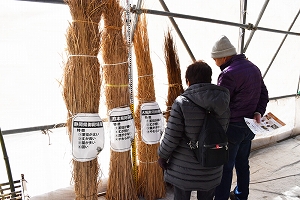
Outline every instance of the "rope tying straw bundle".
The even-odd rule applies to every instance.
[[[141,78],[153,76],[153,74],[148,75],[138,76],[138,78]]]
[[[72,23],[78,23],[76,22],[83,23],[92,23],[98,25],[99,25],[99,23],[91,21],[81,20],[73,20]]]
[[[159,161],[155,161],[145,162],[140,160],[139,162],[142,163],[154,164],[158,162]]]
[[[106,84],[107,87],[129,87],[129,85],[128,84],[114,85],[110,84]]]
[[[128,63],[128,61],[125,61],[123,62],[111,64],[104,64],[101,66],[114,66]]]
[[[177,84],[169,84],[169,87],[181,87],[183,85],[181,84],[175,83]]]

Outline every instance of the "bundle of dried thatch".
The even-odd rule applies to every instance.
[[[137,70],[139,79],[138,80],[138,93],[137,91],[138,105],[135,114],[135,121],[137,132],[137,138],[138,158],[139,162],[138,171],[138,194],[149,200],[165,197],[165,184],[163,178],[163,171],[159,166],[157,162],[158,159],[157,150],[159,146],[159,143],[150,145],[143,142],[141,134],[141,119],[140,115],[141,105],[148,102],[154,102],[156,99],[155,94],[152,63],[150,57],[150,53],[147,29],[147,26],[145,14],[139,16],[139,19],[134,38],[134,46],[136,58]]]
[[[183,89],[181,77],[181,73],[179,59],[177,54],[177,50],[173,40],[170,30],[169,29],[165,36],[164,48],[166,65],[167,69],[168,79],[168,98],[166,102],[167,110],[165,114],[166,121],[167,120],[168,120],[170,113],[171,107],[176,97],[183,93]]]
[[[118,0],[107,0],[103,14],[104,24],[104,30],[102,36],[102,54],[105,65],[103,68],[103,72],[105,81],[105,92],[107,108],[109,110],[118,107],[129,106],[130,102],[128,71],[128,51],[125,38],[122,31],[123,23],[123,10]],[[121,152],[110,151],[110,159],[109,176],[106,195],[106,199],[122,200],[127,199],[133,200],[138,199],[135,186],[135,182],[133,178],[132,170],[131,151]]]
[[[69,7],[73,20],[70,24],[67,33],[67,53],[70,55],[64,69],[64,73],[63,94],[68,113],[67,125],[69,134],[71,139],[71,133],[72,117],[78,113],[98,113],[100,96],[101,77],[100,74],[100,65],[97,57],[100,46],[100,37],[99,24],[103,7],[101,1],[87,0],[83,1],[71,0],[65,0]],[[86,162],[80,162],[73,160],[73,177],[75,184],[75,188],[76,200],[97,199],[98,177],[99,165],[97,159]]]

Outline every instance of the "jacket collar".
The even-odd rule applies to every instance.
[[[220,68],[222,72],[225,68],[226,68],[232,63],[234,56],[226,62],[221,65]]]
[[[231,63],[235,60],[241,59],[245,59],[246,58],[244,54],[237,54],[239,55],[235,55],[229,60],[220,66],[221,71],[222,71],[226,68],[231,65]]]

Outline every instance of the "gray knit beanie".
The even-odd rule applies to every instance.
[[[212,49],[211,56],[213,58],[220,58],[229,56],[237,54],[235,47],[231,44],[229,40],[226,36],[222,35],[217,41],[215,44]]]

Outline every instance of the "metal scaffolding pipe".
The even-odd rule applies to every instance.
[[[286,95],[282,96],[274,97],[269,98],[269,100],[275,100],[287,98],[291,97],[295,97],[298,95],[294,94],[290,94],[292,95]]]
[[[275,29],[260,27],[254,27],[253,24],[249,23],[248,25],[244,24],[237,23],[219,20],[207,18],[200,17],[187,15],[175,13],[159,11],[155,10],[145,9],[133,9],[132,12],[142,13],[153,14],[164,16],[181,18],[186,19],[194,20],[199,21],[209,22],[218,24],[227,25],[244,28],[248,30],[259,30],[271,32],[287,34],[293,35],[300,36],[300,33],[294,32],[284,31]]]
[[[254,27],[257,27],[262,17],[269,2],[269,0],[266,0],[261,11],[255,24]],[[255,29],[254,29],[252,30],[251,31],[251,32],[245,46],[243,50],[243,53],[245,53],[255,32]]]
[[[246,24],[247,2],[247,0],[240,0],[240,21],[242,24]],[[239,31],[240,31],[239,38],[239,42],[238,51],[240,54],[243,53],[244,42],[245,34],[245,28],[240,28]]]
[[[297,95],[300,95],[300,89],[299,91],[300,81],[300,73],[299,76],[299,80],[298,80],[297,93],[296,91]]]
[[[194,20],[208,22],[226,25],[234,26],[247,29],[248,30],[258,30],[272,32],[300,36],[300,33],[295,32],[291,32],[279,30],[268,28],[253,26],[253,24],[249,23],[248,25],[244,24],[237,23],[218,20],[200,17],[186,15],[175,13],[159,11],[147,9],[140,9],[134,8],[133,7],[132,12],[140,13],[144,12],[144,13],[160,15],[164,16],[181,18]],[[26,1],[37,2],[50,3],[65,4],[64,0],[18,0],[21,1]]]
[[[9,160],[5,145],[4,140],[1,129],[0,127],[0,141],[2,149],[3,155],[3,159],[4,157],[7,173],[7,174],[10,186],[10,190],[13,198],[14,200],[15,195],[15,191],[14,182],[12,176],[11,170],[9,162]]]
[[[271,61],[265,72],[263,76],[264,79],[266,75],[275,59],[278,54],[280,50],[288,35],[289,34],[286,34],[278,48]],[[296,21],[296,20],[298,17],[300,13],[300,8],[299,10],[290,26],[288,30],[289,31],[290,31]]]
[[[134,17],[133,25],[131,33],[131,41],[135,40],[134,39],[134,32],[135,32],[138,20],[138,15],[140,14],[136,14]],[[136,7],[138,9],[140,9],[142,4],[142,1],[144,0],[138,0]]]
[[[24,128],[8,130],[2,131],[2,133],[3,135],[7,135],[17,133],[27,132],[43,130],[53,129],[56,128],[65,127],[65,123],[58,123],[60,124],[56,124],[40,126]]]
[[[169,17],[169,19],[171,22],[173,26],[181,40],[189,55],[193,61],[193,62],[196,61],[196,60],[193,54],[186,41],[179,28],[177,24],[173,18],[174,17]],[[163,8],[166,12],[169,12],[169,10],[164,1],[163,0],[159,0]]]

